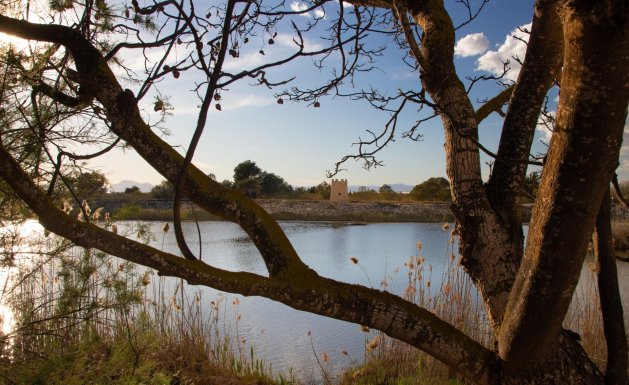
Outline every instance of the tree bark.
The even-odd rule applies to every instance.
[[[598,214],[596,224],[595,252],[598,270],[598,283],[605,338],[607,345],[607,364],[605,374],[605,385],[627,385],[628,350],[627,335],[625,329],[622,303],[619,292],[618,275],[614,253],[614,249],[611,225],[611,217],[610,212],[611,198],[609,188],[605,195]]]
[[[536,55],[527,56],[521,80],[536,83],[535,96],[527,102],[525,85],[514,91],[509,119],[514,141],[507,138],[499,161],[512,179],[495,182],[495,190],[490,197],[481,177],[477,116],[453,65],[454,28],[441,0],[412,1],[364,0],[359,4],[394,8],[398,17],[410,15],[423,31],[421,44],[410,42],[420,63],[422,83],[436,105],[444,126],[447,168],[460,237],[461,261],[481,292],[498,337],[499,356],[429,312],[388,293],[322,278],[303,263],[276,222],[251,200],[234,191],[224,188],[191,165],[183,180],[183,189],[193,202],[205,210],[239,224],[253,240],[266,264],[268,277],[247,273],[226,272],[199,261],[189,261],[151,248],[66,216],[52,204],[0,145],[0,175],[32,209],[46,228],[85,247],[93,247],[197,284],[246,295],[261,295],[299,309],[376,328],[426,351],[478,384],[602,384],[602,376],[577,342],[561,331],[561,324],[581,268],[585,244],[594,227],[594,220],[618,154],[627,107],[627,14],[622,2],[567,1],[560,14],[564,27],[564,68],[561,99],[556,128],[535,209],[527,250],[519,267],[522,249],[513,220],[498,207],[515,210],[518,179],[526,170],[505,158],[505,148],[517,148],[519,158],[528,155],[533,116],[539,111],[539,100],[546,91],[552,67],[550,63],[528,64]],[[0,31],[66,46],[75,60],[81,88],[92,92],[106,112],[112,131],[122,138],[170,182],[178,181],[184,158],[152,132],[141,117],[133,92],[122,89],[100,52],[79,33],[67,27],[34,24],[0,16]],[[540,0],[534,34],[555,36],[548,7],[554,2]],[[558,61],[556,51],[539,49],[544,54]],[[530,43],[536,48],[537,36]]]
[[[492,207],[509,233],[510,241],[515,247],[512,257],[519,264],[524,250],[521,209],[521,197],[524,190],[524,182],[529,161],[530,153],[540,111],[548,90],[554,83],[555,78],[561,67],[562,55],[562,37],[557,8],[557,0],[538,0],[535,5],[533,22],[524,62],[512,95],[504,122],[497,154],[487,188]]]
[[[617,23],[618,11],[626,17],[619,3],[606,2],[568,1],[560,12],[563,21],[564,47],[564,62],[561,95],[556,124],[531,221],[526,251],[509,300],[504,320],[499,332],[499,352],[508,370],[524,370],[527,365],[549,359],[557,343],[562,321],[570,303],[581,269],[587,246],[601,202],[617,164],[627,110],[629,91],[629,35],[628,23]]]

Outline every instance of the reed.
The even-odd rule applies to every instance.
[[[175,282],[176,288],[172,290],[173,280],[169,280],[105,254],[75,247],[49,235],[37,240],[38,249],[24,252],[23,244],[16,242],[14,250],[3,248],[4,253],[14,252],[16,273],[7,287],[2,300],[13,308],[16,327],[4,341],[0,356],[0,382],[11,384],[34,383],[48,384],[119,383],[184,384],[229,383],[285,384],[297,382],[290,373],[281,375],[273,373],[272,367],[256,357],[253,346],[246,346],[231,329],[219,322],[226,311],[224,295],[208,298],[199,291],[187,292],[181,281]],[[136,227],[129,230],[147,241],[152,237],[145,228]]]
[[[442,272],[439,287],[434,287],[432,278],[433,270],[422,255],[422,244],[418,241],[416,255],[410,257],[401,270],[397,268],[396,273],[406,275],[407,285],[401,296],[410,301],[433,312],[487,347],[494,347],[495,340],[483,302],[471,280],[459,264],[455,254],[455,243],[456,231],[452,231],[448,243],[445,247],[446,266]],[[449,368],[437,360],[413,347],[380,333],[371,333],[367,337],[368,329],[366,334],[365,357],[364,362],[348,368],[340,376],[339,385],[411,384],[434,385],[453,385],[466,383]],[[578,334],[584,349],[603,371],[606,363],[606,346],[603,332],[598,293],[594,268],[583,270],[580,284],[574,295],[572,304],[564,322],[564,327]],[[396,276],[388,276],[382,282],[383,289],[387,289]],[[368,342],[375,339],[379,342],[375,345]],[[445,226],[443,231],[450,231]]]

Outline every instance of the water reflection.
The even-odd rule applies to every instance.
[[[376,223],[360,225],[318,222],[285,222],[280,224],[302,259],[321,275],[349,283],[356,283],[380,288],[382,280],[388,282],[386,289],[395,293],[402,293],[408,282],[405,265],[411,255],[425,258],[423,274],[436,290],[441,285],[442,270],[457,246],[451,242],[450,231],[442,229],[442,223]],[[334,370],[362,360],[365,340],[372,338],[362,333],[358,325],[297,311],[277,302],[257,297],[245,298],[239,295],[224,295],[212,289],[185,285],[185,291],[191,299],[195,292],[199,294],[202,308],[209,315],[212,301],[221,303],[221,318],[219,322],[232,335],[240,338],[246,351],[253,346],[258,356],[278,370],[293,368],[299,378],[319,377],[317,360],[314,352],[320,356],[324,351],[329,357],[330,370]],[[235,224],[224,222],[201,222],[200,226],[202,235],[203,260],[211,265],[231,271],[245,271],[266,275],[265,265],[259,253],[245,233]],[[179,255],[173,231],[163,233],[163,223],[148,223],[153,235],[152,246]],[[619,264],[619,273],[625,307],[627,308],[629,295],[629,264]],[[192,250],[199,250],[196,226],[192,223],[184,223],[184,232]],[[23,228],[14,228],[27,235],[26,239],[37,239],[42,233],[41,226],[32,220]],[[165,297],[172,296],[180,280],[167,278],[164,282]],[[0,306],[3,333],[10,325],[12,318],[6,307]],[[134,226],[133,222],[118,223],[120,231]],[[583,277],[591,277],[591,272],[585,267]],[[146,289],[151,293],[157,288],[153,285]],[[354,265],[349,258],[356,258],[359,263]],[[416,247],[419,240],[422,244],[421,250]],[[6,276],[0,276],[6,284]]]
[[[381,282],[387,280],[389,284],[387,290],[401,294],[408,283],[403,264],[412,256],[422,255],[426,260],[426,270],[434,268],[433,287],[439,288],[442,268],[449,259],[450,252],[455,245],[450,244],[450,231],[443,231],[441,223],[374,223],[361,225],[318,222],[283,222],[281,226],[303,261],[321,275],[350,283],[356,283],[380,288]],[[348,364],[362,360],[364,352],[365,335],[357,325],[294,310],[282,304],[262,298],[244,298],[239,295],[232,295],[225,302],[225,324],[236,326],[239,337],[246,340],[266,362],[271,362],[274,369],[281,370],[293,368],[299,377],[307,378],[311,373],[318,377],[318,364],[313,350],[320,355],[325,352],[329,358],[330,370],[339,369]],[[224,222],[200,222],[203,246],[203,260],[217,267],[232,271],[245,271],[266,275],[265,265],[259,253],[245,233],[236,225]],[[173,233],[162,234],[162,223],[151,224],[151,229],[157,236],[154,246],[161,247],[166,251],[179,254]],[[198,249],[196,227],[188,222],[183,228],[192,251]],[[218,293],[210,288],[201,288],[203,298],[214,298]],[[421,251],[417,249],[417,241],[424,243]],[[356,265],[350,261],[351,257],[356,258],[360,263]],[[232,298],[238,299],[239,305],[232,305]],[[200,288],[186,288],[190,292]]]

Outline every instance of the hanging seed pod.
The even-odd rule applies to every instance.
[[[163,108],[164,102],[161,100],[157,100],[154,104],[154,111],[157,112],[163,110]]]

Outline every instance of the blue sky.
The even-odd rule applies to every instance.
[[[379,132],[390,118],[389,114],[372,108],[364,102],[332,97],[320,99],[321,107],[316,109],[304,103],[287,102],[278,106],[273,94],[281,91],[282,87],[272,90],[252,86],[245,80],[222,93],[222,111],[211,110],[204,133],[194,157],[194,163],[204,171],[214,173],[218,180],[231,179],[235,165],[247,159],[253,160],[263,169],[281,176],[294,186],[311,186],[326,180],[326,171],[345,155],[356,153],[352,143],[369,136],[365,130]],[[461,78],[490,73],[503,67],[500,61],[524,54],[524,44],[509,36],[532,20],[533,0],[518,1],[490,1],[476,20],[457,31],[456,63]],[[386,165],[366,172],[359,162],[349,161],[337,178],[347,178],[352,185],[381,185],[385,183],[403,183],[413,185],[433,176],[445,176],[445,163],[443,131],[438,118],[420,126],[419,131],[423,136],[422,141],[416,142],[401,138],[400,134],[422,116],[409,108],[400,120],[396,141],[380,153],[378,158]],[[199,76],[185,71],[178,80],[168,76],[158,87],[174,107],[173,115],[163,124],[172,134],[163,138],[184,153],[194,129],[199,104],[192,91]],[[361,74],[356,80],[356,89],[373,87],[394,94],[397,89],[419,89],[419,77],[401,61],[402,53],[393,46],[377,61],[378,70]],[[113,184],[126,179],[156,184],[164,179],[131,150],[117,150],[92,162],[91,166],[103,170]],[[320,71],[307,59],[290,63],[268,74],[275,80],[297,76],[292,85],[302,86],[319,84],[330,74],[331,66]],[[240,58],[226,63],[227,70],[245,68],[267,58],[282,57],[295,49],[287,30],[280,29],[274,46],[263,47],[267,54],[263,57],[257,53],[257,47],[249,53],[243,48]],[[481,142],[490,149],[496,150],[502,120],[494,114],[480,126]],[[492,96],[500,90],[494,83],[478,85],[472,93],[472,101]],[[465,19],[465,10],[456,1],[448,0],[446,4],[456,25]],[[152,110],[153,95],[149,95],[141,103],[146,119],[154,121],[159,118]],[[140,69],[142,62],[138,53],[127,51],[121,56],[127,65]],[[323,45],[317,33],[305,35],[307,48]],[[547,135],[540,130],[533,152],[543,151],[544,146],[538,141]],[[286,3],[296,10],[306,3],[300,0],[293,0]],[[304,23],[316,15],[294,17],[297,23]],[[514,80],[518,72],[515,67],[508,76]],[[328,17],[333,17],[334,4],[330,4]],[[379,44],[378,37],[372,36],[370,43]],[[128,83],[123,85],[135,91],[137,87]]]

